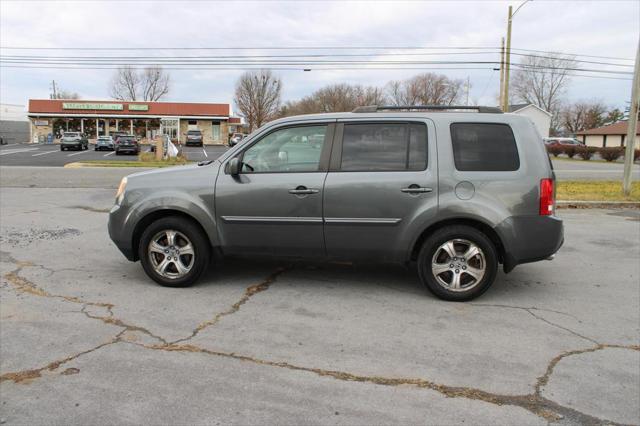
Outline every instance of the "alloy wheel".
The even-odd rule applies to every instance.
[[[484,253],[481,248],[469,240],[461,239],[452,239],[440,245],[433,255],[431,267],[433,275],[440,286],[450,291],[459,292],[468,291],[477,286],[482,280],[485,274],[487,265]]]
[[[174,230],[164,230],[157,233],[151,240],[148,246],[148,256],[152,266],[157,274],[163,277],[171,279],[178,279],[183,277],[188,274],[194,264],[195,256],[194,247],[189,239],[181,232]]]

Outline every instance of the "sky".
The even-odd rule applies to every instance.
[[[0,47],[96,48],[115,47],[213,47],[235,48],[230,50],[197,51],[189,50],[133,51],[1,50],[2,55],[90,56],[95,55],[145,55],[154,56],[291,54],[291,51],[265,51],[272,47],[301,47],[294,53],[345,53],[339,50],[311,51],[310,46],[353,47],[396,47],[412,46],[438,49],[429,52],[454,52],[450,47],[498,47],[505,32],[508,5],[519,6],[521,1],[157,1],[24,1],[2,0],[0,4]],[[551,1],[533,0],[524,5],[513,18],[512,48],[634,59],[638,46],[640,19],[640,1]],[[296,100],[328,84],[345,83],[382,86],[390,80],[403,79],[422,72],[438,72],[452,78],[470,80],[470,103],[496,105],[500,74],[489,65],[464,65],[483,69],[411,70],[283,70],[275,71],[283,80],[283,100]],[[26,105],[29,98],[49,98],[52,79],[62,89],[77,92],[84,99],[98,100],[109,99],[108,84],[114,70],[78,69],[30,69],[10,68],[3,61],[0,68],[0,103]],[[234,84],[243,70],[170,70],[172,85],[166,101],[232,103]],[[612,107],[622,107],[630,100],[631,75],[607,74],[629,80],[572,77],[566,95],[566,101],[599,100]],[[427,60],[500,60],[496,51],[483,55],[426,56]],[[580,67],[632,72],[633,68],[581,63]],[[586,60],[632,65],[633,61],[579,57]],[[409,56],[392,56],[377,59],[416,59]],[[405,54],[412,51],[392,49],[385,53]],[[382,51],[357,51],[362,54]]]

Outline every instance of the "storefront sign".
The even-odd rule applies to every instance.
[[[62,109],[83,110],[123,110],[123,104],[107,103],[66,103],[66,102],[62,104]]]
[[[128,109],[132,111],[147,111],[149,110],[149,106],[145,104],[128,104]]]
[[[47,126],[49,125],[49,121],[47,120],[34,120],[34,125],[37,126]]]

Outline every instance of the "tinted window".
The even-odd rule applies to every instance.
[[[377,124],[345,124],[343,134],[341,170],[346,171],[391,171],[424,170],[427,164],[427,135],[426,126],[421,124],[393,123],[381,123]]]
[[[457,170],[464,171],[513,171],[519,169],[519,160],[517,148],[514,136],[510,126],[503,124],[481,123],[455,123],[450,126],[455,165]]]
[[[246,173],[275,172],[301,172],[318,171],[322,149],[324,144],[327,125],[315,126],[293,127],[274,131],[261,139],[244,152],[242,160],[242,171]]]

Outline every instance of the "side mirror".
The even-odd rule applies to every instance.
[[[230,175],[235,176],[239,175],[240,169],[240,162],[237,157],[232,159],[231,159],[228,164],[228,170]]]

